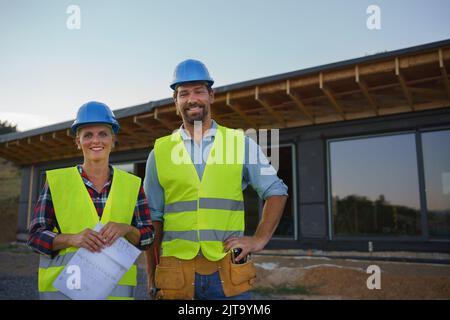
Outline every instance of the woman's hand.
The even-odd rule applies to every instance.
[[[113,244],[118,238],[126,236],[128,233],[132,232],[132,227],[129,225],[121,223],[112,222],[108,222],[100,231],[99,234],[105,242],[106,246],[109,246]]]
[[[80,248],[84,248],[92,252],[98,252],[102,251],[105,247],[106,242],[103,239],[99,233],[88,228],[83,231],[77,234],[71,235],[70,240],[70,245],[74,247]]]

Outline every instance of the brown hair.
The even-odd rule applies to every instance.
[[[176,102],[176,98],[178,93],[178,88],[180,85],[187,84],[202,83],[207,89],[210,94],[214,91],[213,90],[209,84],[205,81],[193,81],[189,82],[185,82],[181,83],[176,86],[174,91],[173,94],[173,98]]]

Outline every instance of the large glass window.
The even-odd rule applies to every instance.
[[[422,141],[424,162],[424,166],[428,220],[428,229],[430,237],[439,238],[450,238],[450,130],[425,133],[422,134]]]
[[[341,236],[398,236],[402,235],[411,236],[421,236],[420,204],[415,134],[401,134],[389,136],[382,136],[341,141],[333,141],[329,143],[331,203],[331,209],[334,235]]]

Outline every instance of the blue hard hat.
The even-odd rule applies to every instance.
[[[208,70],[204,64],[197,60],[190,59],[183,61],[176,66],[173,76],[173,79],[170,86],[175,91],[176,86],[183,83],[187,82],[198,81],[203,81],[207,82],[210,87],[213,85],[214,81],[209,74]]]
[[[114,133],[117,134],[119,130],[120,126],[113,113],[110,109],[106,104],[94,101],[92,101],[82,105],[77,112],[77,116],[71,127],[72,133],[76,134],[78,128],[83,125],[90,124],[106,124],[111,125]]]

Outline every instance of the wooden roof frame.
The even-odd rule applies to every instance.
[[[443,41],[424,45],[332,64],[249,81],[221,87],[215,89],[215,101],[211,108],[213,118],[223,125],[244,129],[277,128],[290,128],[381,116],[385,115],[450,107],[450,83],[448,70],[450,66],[450,39]],[[81,152],[75,147],[74,137],[70,134],[71,121],[24,132],[0,135],[0,157],[7,159],[19,165],[28,165],[81,156]],[[172,99],[168,98],[150,103],[114,111],[121,124],[121,130],[118,136],[119,144],[114,152],[150,148],[158,137],[168,134],[180,126],[181,120]]]

